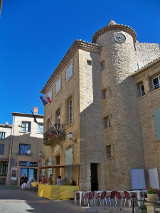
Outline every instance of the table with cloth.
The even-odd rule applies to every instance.
[[[74,197],[75,192],[80,189],[79,188],[78,186],[66,185],[54,185],[42,184],[38,184],[38,196],[41,197],[46,198],[52,200],[64,200],[73,199]]]
[[[31,186],[34,187],[38,187],[39,182],[31,182]]]

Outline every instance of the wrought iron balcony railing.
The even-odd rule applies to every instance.
[[[55,142],[59,142],[64,140],[65,138],[65,134],[64,125],[60,124],[55,124],[47,130],[44,134],[44,144],[46,145],[50,145],[54,143]]]

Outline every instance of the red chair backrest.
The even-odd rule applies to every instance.
[[[125,198],[130,199],[131,197],[129,193],[130,192],[124,191],[124,194]]]
[[[103,191],[101,194],[100,198],[103,199],[105,198],[107,193],[105,192],[107,191]]]

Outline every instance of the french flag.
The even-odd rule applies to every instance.
[[[40,96],[41,102],[42,100],[43,105],[45,105],[49,103],[52,103],[52,101],[50,97],[44,96]]]

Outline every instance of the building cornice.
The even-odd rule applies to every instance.
[[[12,116],[26,117],[33,117],[33,115],[33,114],[24,113],[14,112],[13,111]],[[42,118],[45,116],[38,114],[34,114],[35,117],[38,118]]]
[[[76,40],[71,46],[68,50],[67,52],[55,70],[52,74],[51,76],[41,91],[41,93],[45,93],[48,87],[52,84],[53,80],[57,73],[58,73],[64,69],[64,68],[69,62],[75,53],[76,50],[79,49],[85,50],[91,52],[99,52],[100,50],[100,45],[93,43],[86,42],[81,40]]]
[[[133,38],[134,42],[136,42],[136,34],[134,30],[130,27],[125,25],[117,24],[113,24],[115,25],[110,25],[106,26],[99,30],[94,34],[92,42],[93,41],[95,44],[96,42],[98,37],[105,33],[105,32],[115,30],[122,30],[130,34]]]
[[[131,75],[134,76],[135,76],[143,72],[144,72],[150,68],[156,66],[158,64],[160,64],[160,57],[158,57],[158,58],[152,61],[141,68]]]
[[[7,128],[12,128],[12,125],[8,124],[0,124],[0,127]]]

